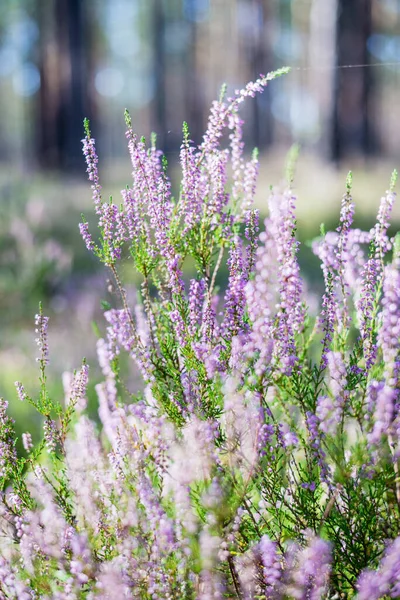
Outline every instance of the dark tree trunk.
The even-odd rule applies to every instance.
[[[93,109],[90,105],[90,84],[89,53],[90,41],[88,27],[89,22],[84,9],[85,4],[83,0],[38,0],[37,5],[39,27],[41,32],[39,46],[39,65],[41,77],[41,87],[39,96],[38,143],[38,152],[40,167],[71,170],[82,166],[80,139],[84,136],[82,122],[85,115],[93,118]]]
[[[255,35],[250,60],[254,67],[254,76],[258,77],[260,73],[265,74],[272,70],[271,47],[270,49],[269,21],[271,17],[271,3],[267,0],[252,0],[255,4],[255,9],[259,16],[259,33]],[[268,85],[262,94],[257,96],[253,104],[254,116],[254,144],[261,150],[266,148],[271,145],[273,138],[273,121],[271,111],[271,104],[270,89]]]
[[[339,68],[334,71],[334,93],[331,148],[332,158],[337,161],[350,152],[355,152],[367,155],[371,154],[375,148],[374,138],[371,128],[371,103],[373,83],[372,68]],[[372,0],[338,0],[338,10],[336,30],[336,66],[351,65],[365,65],[369,63],[369,55],[367,49],[367,41],[371,33],[371,6]]]
[[[153,65],[155,82],[155,97],[153,103],[154,118],[152,120],[155,124],[158,140],[158,147],[165,151],[169,150],[166,146],[168,139],[166,125],[166,64],[165,39],[165,15],[164,11],[163,0],[153,0],[152,31],[154,55],[154,61]]]
[[[184,76],[185,105],[186,113],[185,119],[188,122],[191,138],[196,144],[200,144],[203,130],[204,104],[204,99],[202,95],[202,88],[199,78],[199,72],[197,58],[197,52],[198,34],[197,30],[198,26],[195,20],[192,20],[188,26],[190,27],[190,41],[187,53],[183,58],[185,66],[184,71]]]

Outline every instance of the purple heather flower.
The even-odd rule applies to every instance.
[[[377,285],[380,279],[380,261],[374,258],[370,258],[366,263],[362,273],[362,280],[360,296],[357,306],[360,324],[360,330],[363,346],[365,366],[368,372],[375,362],[377,353],[377,347],[373,340],[372,322]]]
[[[181,374],[181,381],[185,402],[187,408],[188,414],[193,414],[197,413],[197,409],[200,402],[199,393],[198,376],[197,372],[193,370],[189,372],[185,372]]]
[[[70,545],[72,552],[72,559],[70,562],[70,571],[79,586],[86,584],[89,580],[88,572],[90,573],[93,568],[91,554],[88,544],[87,534],[75,534],[71,537]]]
[[[356,294],[360,294],[360,288],[362,281],[362,272],[365,266],[366,258],[366,250],[371,241],[371,233],[362,231],[356,228],[349,230],[348,234],[347,247],[345,255],[345,268],[344,272],[345,280],[349,290]]]
[[[261,455],[265,455],[270,448],[271,450],[274,435],[275,431],[273,425],[265,423],[260,427],[258,438],[258,448]]]
[[[234,564],[238,579],[242,598],[248,600],[258,597],[257,575],[259,574],[256,564],[257,556],[255,548],[251,547],[246,551],[236,556],[234,560]]]
[[[192,415],[189,421],[184,427],[182,431],[182,441],[178,444],[172,447],[172,464],[168,470],[169,476],[171,479],[171,484],[174,488],[178,482],[179,485],[189,485],[195,481],[205,481],[209,479],[213,468],[217,461],[215,441],[218,432],[214,423],[210,420],[204,420]]]
[[[398,598],[400,594],[400,537],[397,537],[387,548],[377,571],[364,570],[358,580],[357,585],[358,592],[356,600],[379,600],[383,597],[388,595],[392,598]]]
[[[126,135],[131,162],[133,170],[132,174],[133,180],[133,188],[135,192],[141,190],[142,194],[145,194],[146,200],[149,201],[149,196],[151,193],[146,176],[145,166],[148,160],[146,146],[143,140],[138,141],[137,137],[133,132],[131,124],[129,124],[125,135]]]
[[[316,411],[316,415],[318,419],[319,423],[319,427],[322,432],[329,434],[334,434],[338,426],[340,420],[341,414],[341,410],[336,406],[335,399],[332,399],[330,396],[324,395],[318,397]]]
[[[86,408],[86,394],[88,382],[88,375],[89,369],[88,365],[84,362],[80,370],[75,375],[71,375],[67,378],[68,374],[64,373],[63,375],[66,386],[66,403],[71,403],[81,411]]]
[[[202,330],[202,343],[213,345],[216,339],[218,339],[220,326],[219,328],[216,318],[216,306],[218,302],[218,297],[219,296],[215,295],[210,299],[207,294],[206,298],[203,319],[201,330]],[[203,346],[202,350],[206,349]]]
[[[49,453],[55,453],[60,443],[60,434],[55,421],[49,418],[46,418],[43,425],[44,435],[45,440],[47,449],[48,449]]]
[[[275,221],[277,229],[276,234],[278,267],[279,271],[280,298],[279,313],[285,313],[287,322],[294,331],[299,331],[303,323],[304,316],[301,304],[301,296],[302,284],[299,267],[297,260],[297,255],[299,244],[295,237],[296,226],[295,209],[296,198],[289,188],[281,195],[275,192],[270,197],[269,204],[271,216]]]
[[[387,231],[390,225],[390,218],[396,196],[396,193],[392,190],[388,190],[385,195],[381,199],[380,205],[377,217],[377,221],[374,227],[371,231],[376,245],[376,251],[377,257],[382,258],[391,248],[391,244],[387,235]]]
[[[308,431],[312,455],[316,461],[320,470],[320,476],[322,481],[327,483],[329,480],[330,472],[329,467],[326,461],[326,455],[322,447],[323,434],[320,430],[320,422],[318,416],[308,411],[306,414],[306,424]]]
[[[379,600],[382,598],[381,583],[378,572],[369,570],[368,569],[363,571],[358,579],[357,584],[358,593],[356,597],[357,600]]]
[[[320,260],[325,282],[326,283],[328,278],[328,274],[338,270],[338,262],[336,254],[336,250],[338,242],[338,232],[327,232],[323,239],[314,241],[312,246],[313,252]]]
[[[243,189],[243,200],[241,206],[242,213],[250,209],[253,203],[256,191],[256,187],[258,174],[259,170],[259,163],[256,151],[251,160],[246,163],[244,172]]]
[[[347,299],[349,294],[347,281],[345,275],[347,256],[351,226],[353,222],[355,206],[350,195],[350,187],[348,183],[348,192],[343,196],[340,214],[340,226],[337,228],[338,236],[337,248],[335,252],[338,267],[337,271],[336,280],[342,295],[342,304],[340,312],[339,326],[340,332],[346,331],[349,325],[350,317],[348,312]]]
[[[382,355],[385,366],[385,381],[381,384],[377,384],[370,389],[369,413],[375,407],[373,419],[374,424],[373,429],[369,436],[370,443],[379,444],[382,435],[386,435],[397,431],[397,426],[391,427],[398,411],[399,392],[398,387],[400,367],[399,357],[400,319],[400,275],[395,265],[391,264],[385,267],[384,271],[381,322],[378,332],[378,345],[382,351]]]
[[[83,148],[83,153],[86,158],[88,178],[92,183],[91,187],[92,191],[92,196],[95,208],[96,214],[101,215],[102,213],[102,208],[101,187],[99,183],[98,168],[98,158],[95,146],[95,140],[87,136],[82,140]]]
[[[302,284],[297,257],[299,243],[295,237],[296,221],[294,212],[296,199],[291,190],[287,189],[283,194],[274,189],[269,199],[270,218],[267,227],[271,227],[271,236],[276,246],[278,266],[278,280],[279,298],[277,308],[277,327],[274,351],[276,360],[280,362],[283,373],[290,375],[298,359],[294,336],[296,332],[300,330],[304,322],[303,308],[301,302]]]
[[[8,403],[4,399],[0,398],[0,478],[4,478],[8,476],[11,470],[16,463],[17,457],[14,444],[13,433],[13,421],[7,414]]]
[[[157,340],[157,328],[153,312],[145,293],[143,293],[144,299],[143,304],[136,304],[134,308],[136,327],[138,337],[143,347],[146,347],[151,344],[153,339]],[[143,281],[142,289],[146,287],[146,283]]]
[[[97,586],[99,589],[95,597],[101,600],[111,600],[114,598],[130,598],[130,587],[128,577],[124,577],[124,573],[121,562],[122,562],[121,558],[119,555],[118,557],[103,564],[100,572],[98,576],[98,581]],[[135,578],[137,583],[140,581],[139,577]]]
[[[88,365],[84,362],[80,370],[76,375],[72,387],[72,393],[73,397],[79,399],[83,398],[86,394],[88,382],[88,377],[89,369]]]
[[[239,333],[243,327],[243,317],[245,309],[245,288],[247,281],[247,275],[243,258],[243,250],[240,238],[236,238],[230,250],[228,261],[229,274],[228,287],[226,292],[224,301],[225,313],[223,322],[221,327],[222,333],[225,339],[230,339]]]
[[[99,227],[102,228],[103,239],[109,252],[111,261],[114,262],[121,257],[121,250],[115,237],[115,230],[117,221],[118,207],[111,202],[107,203],[104,203],[102,213],[99,220]]]
[[[0,556],[0,597],[5,600],[9,598],[20,600],[32,600],[36,597],[32,589],[22,581],[19,578],[18,568],[14,567],[11,563],[11,561],[6,559],[6,557]]]
[[[295,563],[294,567],[289,574],[291,581],[288,587],[287,592],[289,596],[297,600],[320,600],[323,598],[328,586],[331,567],[331,548],[329,543],[315,536],[310,531],[306,532],[308,544],[304,549],[300,550],[295,558]]]
[[[127,236],[133,243],[138,243],[142,230],[142,218],[143,220],[142,207],[137,203],[137,199],[132,189],[126,189],[121,191],[124,209],[124,225],[127,231]]]
[[[384,386],[384,382],[382,381],[370,380],[367,387],[366,400],[366,407],[367,413],[365,418],[369,421],[375,410],[378,397]]]
[[[271,72],[266,75],[260,74],[259,78],[255,82],[250,82],[242,89],[235,91],[235,95],[234,104],[238,105],[242,103],[248,97],[254,98],[257,93],[262,93],[269,81],[274,79],[287,72],[287,69],[283,68],[273,72]]]
[[[222,600],[224,596],[224,592],[220,576],[216,567],[218,563],[218,552],[221,542],[220,538],[210,533],[209,528],[205,528],[200,535],[200,549],[202,565],[202,570],[200,576],[200,592],[197,596],[197,600]]]
[[[296,257],[298,244],[294,237],[295,227],[294,204],[295,199],[290,190],[286,190],[282,195],[276,188],[269,198],[270,216],[265,222],[265,231],[260,234],[260,241],[265,245],[259,247],[256,252],[255,277],[246,287],[246,291],[249,314],[253,323],[249,347],[250,353],[252,343],[266,355],[256,362],[265,369],[269,362],[272,349],[275,361],[280,361],[282,370],[289,374],[297,360],[297,353],[293,336],[303,325],[303,309],[301,305],[301,281]],[[274,324],[275,307],[277,307],[277,325]],[[278,271],[270,267],[278,262]],[[256,367],[256,372],[260,371],[260,367]]]
[[[179,266],[179,262],[181,258],[179,255],[175,255],[166,262],[167,271],[167,275],[169,279],[168,283],[172,294],[176,295],[177,297],[181,297],[184,293],[185,286],[182,277],[182,272]]]
[[[78,526],[82,531],[86,527],[97,533],[101,523],[101,507],[107,504],[108,495],[114,488],[105,457],[104,451],[97,435],[94,424],[86,416],[80,416],[75,426],[75,438],[67,437],[65,448],[67,471],[71,489],[75,497],[75,513]],[[110,519],[113,513],[109,513]]]
[[[226,447],[230,457],[230,464],[237,466],[241,472],[247,475],[252,472],[258,461],[260,454],[259,444],[263,442],[259,435],[265,433],[261,430],[263,414],[259,404],[259,400],[256,395],[250,393],[245,394],[239,389],[238,382],[232,377],[228,377],[225,382],[224,391],[224,409],[223,422],[226,438]]]
[[[259,376],[267,370],[271,362],[274,345],[274,332],[273,313],[277,300],[277,287],[276,274],[273,266],[276,259],[276,246],[270,219],[265,220],[265,231],[261,232],[259,239],[263,245],[258,247],[255,254],[255,277],[246,284],[245,291],[247,308],[252,325],[245,347],[245,351],[249,358],[256,356],[255,373]]]
[[[257,551],[259,554],[262,566],[262,571],[263,583],[265,587],[263,591],[265,594],[267,600],[276,600],[282,596],[280,592],[282,573],[282,561],[277,550],[277,544],[270,540],[268,536],[264,535],[258,544]]]
[[[381,348],[384,362],[388,371],[392,368],[398,356],[400,347],[400,273],[394,265],[387,265],[384,271],[382,309],[382,319],[381,326],[378,332],[378,344]]]
[[[219,151],[207,156],[206,163],[208,169],[211,185],[209,197],[207,204],[207,217],[211,219],[215,215],[219,217],[222,213],[229,200],[229,195],[225,190],[228,176],[227,173],[227,166],[229,157],[229,153],[226,149],[225,151]]]
[[[92,252],[95,250],[95,245],[93,241],[92,237],[89,231],[89,225],[86,221],[79,223],[79,227],[80,233],[83,239],[88,250]]]
[[[313,492],[316,490],[316,486],[317,487],[315,482],[307,483],[308,482],[305,482],[301,483],[301,485],[302,488],[310,491]]]
[[[374,414],[373,418],[374,422],[373,430],[369,436],[369,442],[376,445],[380,443],[382,435],[390,433],[390,429],[395,412],[395,405],[399,395],[398,391],[389,385],[385,384],[378,387],[376,391],[376,401]]]
[[[173,324],[177,341],[180,346],[182,347],[186,345],[186,337],[185,324],[183,320],[179,311],[176,309],[169,313],[170,320]]]
[[[25,522],[23,526],[23,534],[21,538],[21,545],[25,546],[27,551],[30,545],[30,557],[27,559],[32,561],[36,554],[40,554],[57,559],[61,559],[64,555],[64,551],[63,547],[68,527],[61,510],[55,501],[52,488],[44,479],[43,471],[38,467],[35,472],[35,476],[30,481],[30,491],[36,501],[40,507],[38,510],[28,512],[25,516]]]
[[[115,241],[117,246],[122,245],[124,241],[128,241],[129,240],[127,224],[128,220],[124,211],[122,210],[117,210],[115,217]]]
[[[179,257],[175,257],[175,250],[169,239],[169,235],[173,206],[171,201],[170,182],[164,174],[161,161],[162,153],[152,147],[148,152],[143,141],[138,142],[129,122],[126,134],[133,170],[133,183],[132,192],[125,197],[131,203],[127,227],[132,229],[143,228],[151,252],[151,239],[154,238],[158,253],[165,259],[166,274],[170,276],[170,287],[172,292],[180,294],[183,290],[180,271],[178,267]],[[146,229],[150,225],[151,233]]]
[[[337,308],[338,310],[337,301],[333,289],[332,277],[328,273],[325,283],[325,291],[322,300],[322,304],[320,320],[322,324],[323,332],[324,336],[321,342],[323,346],[321,357],[321,369],[326,368],[328,361],[327,356],[333,339],[334,331],[334,327],[336,320]]]
[[[115,356],[119,354],[121,347],[131,355],[135,360],[142,374],[146,381],[151,379],[152,367],[148,350],[142,346],[138,337],[130,316],[127,310],[123,309],[112,309],[105,312],[104,315],[109,324],[107,331],[109,360],[112,360]]]
[[[26,452],[30,452],[33,447],[32,437],[30,433],[28,432],[26,432],[22,434],[22,442],[23,446],[26,451]]]
[[[342,248],[342,259],[340,258],[339,245],[341,238],[338,232],[327,232],[321,240],[314,241],[312,248],[315,255],[319,257],[321,261],[321,266],[324,276],[325,286],[329,275],[334,276],[335,288],[335,293],[342,297],[343,290],[340,283],[343,279],[346,288],[358,293],[361,279],[361,272],[364,267],[365,261],[365,253],[362,247],[368,245],[371,240],[371,236],[370,232],[365,232],[358,229],[352,229],[346,228],[346,242]],[[341,272],[343,277],[339,276],[339,271]]]
[[[199,281],[192,279],[190,280],[189,295],[189,307],[188,330],[189,334],[193,337],[196,335],[198,328],[202,321],[202,317],[205,295],[206,284],[204,278]]]
[[[214,151],[218,149],[220,141],[225,127],[230,124],[231,129],[237,130],[237,124],[235,117],[240,104],[248,97],[253,97],[264,90],[268,82],[286,72],[282,69],[265,75],[261,75],[256,81],[248,83],[243,89],[235,91],[234,98],[228,98],[226,103],[220,100],[212,103],[207,129],[200,147],[200,158],[212,155]],[[235,166],[237,171],[238,145],[241,139],[240,132],[236,131],[235,135],[234,148]]]
[[[204,135],[202,144],[199,148],[203,156],[212,155],[214,151],[218,149],[220,140],[227,122],[227,106],[224,102],[218,101],[214,101],[211,106],[207,129]]]
[[[22,383],[18,381],[16,381],[15,384],[14,384],[17,390],[17,393],[19,398],[22,402],[27,400],[28,396],[26,392]]]
[[[41,312],[35,315],[35,323],[36,327],[35,332],[38,336],[35,340],[42,354],[36,360],[41,363],[42,367],[43,367],[49,364],[48,332],[48,324],[49,318],[45,316]]]
[[[231,131],[229,135],[231,152],[232,176],[232,194],[233,202],[237,204],[244,190],[244,185],[245,167],[243,159],[243,153],[244,147],[242,127],[244,123],[237,112],[232,112],[228,118],[228,126]]]
[[[297,435],[291,430],[289,426],[286,422],[283,422],[278,424],[277,436],[283,448],[290,448],[298,445],[299,441]]]
[[[108,336],[108,343],[102,338],[98,339],[96,346],[98,362],[102,372],[106,379],[113,379],[115,376],[111,366],[111,362],[114,357],[114,348],[109,348],[110,339],[114,340],[115,339]]]
[[[249,243],[246,249],[246,267],[249,278],[253,271],[256,255],[258,244],[257,235],[259,231],[259,212],[256,208],[255,210],[247,210],[245,213],[245,236]]]
[[[184,221],[183,236],[202,219],[204,198],[208,196],[209,190],[209,183],[208,179],[197,164],[198,156],[196,149],[191,143],[188,137],[188,132],[186,131],[180,154],[180,159],[182,171],[182,191],[181,202],[179,206],[180,214]]]
[[[328,367],[330,379],[329,380],[328,385],[333,396],[335,406],[337,411],[338,411],[337,418],[340,418],[342,412],[346,401],[348,397],[348,393],[345,389],[347,382],[347,374],[346,367],[342,353],[330,351],[327,355]]]

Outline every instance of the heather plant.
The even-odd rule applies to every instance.
[[[380,203],[376,224],[368,233],[353,227],[352,177],[349,173],[336,231],[322,233],[312,246],[320,260],[325,287],[317,315],[310,310],[297,259],[298,248],[292,168],[285,183],[270,190],[268,216],[262,225],[253,206],[258,166],[257,152],[245,160],[239,105],[288,69],[283,69],[261,78],[227,98],[224,90],[212,107],[207,130],[199,148],[192,143],[185,123],[180,157],[182,178],[178,196],[173,198],[165,158],[152,138],[150,146],[134,134],[128,112],[126,118],[128,147],[132,164],[132,183],[122,192],[122,203],[102,199],[95,142],[85,121],[84,150],[98,224],[99,235],[84,218],[79,228],[87,246],[112,272],[118,294],[105,311],[105,330],[96,347],[104,381],[96,386],[100,425],[87,416],[86,405],[89,368],[84,360],[78,372],[64,374],[65,399],[52,398],[47,390],[48,320],[41,307],[36,319],[40,392],[32,397],[20,381],[15,384],[20,401],[31,403],[43,417],[43,440],[34,447],[29,431],[21,437],[25,453],[18,453],[6,401],[0,404],[0,456],[2,536],[0,562],[0,598],[190,600],[374,599],[400,597],[399,356],[400,312],[400,242],[387,233],[395,195],[396,172]],[[136,303],[130,301],[120,275],[122,262],[141,276]],[[143,380],[142,393],[131,393],[122,365],[127,355],[136,365]],[[194,275],[188,282],[183,275],[185,264],[193,264]],[[227,264],[227,281],[219,287],[218,272]]]

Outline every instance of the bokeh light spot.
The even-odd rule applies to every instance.
[[[27,97],[31,96],[37,92],[40,86],[40,74],[38,68],[33,63],[27,62],[22,65],[13,75],[13,87],[16,94],[20,96]]]
[[[95,79],[95,85],[97,92],[103,96],[111,97],[115,97],[119,95],[123,89],[124,85],[124,79],[121,71],[115,68],[108,67],[100,69],[96,74]]]

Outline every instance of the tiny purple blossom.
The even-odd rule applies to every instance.
[[[31,435],[29,432],[26,432],[22,434],[22,441],[24,449],[28,452],[33,448],[32,436]]]
[[[80,222],[79,227],[80,233],[84,241],[87,248],[91,252],[95,250],[95,245],[93,241],[92,237],[89,231],[89,224],[86,222]]]
[[[307,531],[308,545],[303,549],[298,552],[296,564],[295,568],[290,573],[292,583],[288,589],[289,595],[297,600],[321,600],[327,589],[331,568],[331,547],[329,543],[313,535],[311,531]]]
[[[381,326],[378,333],[378,345],[382,348],[383,359],[389,371],[393,365],[399,353],[400,345],[400,273],[395,265],[387,265],[384,271],[382,309],[382,319]]]
[[[364,570],[358,580],[357,585],[358,593],[356,597],[357,600],[378,600],[384,596],[390,595],[391,598],[398,598],[400,593],[400,537],[397,537],[387,548],[377,571]]]
[[[348,328],[350,320],[348,305],[349,286],[346,280],[345,271],[351,226],[353,222],[355,207],[350,194],[351,190],[351,174],[349,174],[347,186],[347,193],[343,196],[340,214],[340,223],[337,229],[338,235],[338,240],[337,247],[335,254],[338,266],[338,271],[336,276],[336,280],[342,296],[341,300],[342,302],[340,325],[340,333]]]
[[[60,437],[60,433],[54,420],[50,419],[51,418],[46,418],[43,425],[44,435],[45,440],[47,449],[48,449],[49,453],[55,453],[57,449],[60,444],[61,439]]]
[[[180,155],[180,159],[182,171],[182,207],[181,211],[184,219],[185,226],[183,231],[183,235],[193,228],[195,224],[201,220],[203,207],[203,199],[208,193],[201,194],[207,191],[204,189],[205,179],[202,175],[199,167],[197,164],[197,155],[196,150],[188,138],[188,131],[186,130],[184,140],[181,147]]]
[[[387,235],[387,231],[390,225],[390,219],[394,203],[397,194],[392,190],[388,190],[385,195],[381,199],[380,205],[377,217],[377,221],[375,226],[372,231],[376,247],[377,254],[381,259],[391,248],[391,244]]]
[[[311,452],[320,470],[320,474],[322,482],[328,482],[330,477],[330,472],[329,467],[326,461],[326,455],[322,447],[323,434],[320,429],[320,421],[317,415],[308,411],[306,414],[306,423],[308,431],[311,449]]]
[[[18,381],[16,381],[15,384],[14,384],[17,390],[17,393],[19,398],[22,402],[27,400],[28,396],[22,383]]]
[[[189,334],[193,337],[195,336],[198,326],[201,325],[203,308],[205,297],[205,292],[206,286],[204,278],[199,281],[193,279],[190,281],[189,294],[189,317],[188,328]]]
[[[95,146],[95,140],[88,136],[82,140],[83,148],[83,153],[86,158],[88,178],[92,183],[91,187],[92,191],[92,196],[96,213],[101,216],[102,212],[102,208],[101,187],[99,182],[98,169],[98,158]]]
[[[41,363],[43,367],[49,364],[48,332],[48,324],[49,318],[43,315],[41,311],[35,317],[35,323],[36,327],[35,332],[38,336],[35,340],[41,352],[40,356],[36,360]]]
[[[229,339],[238,334],[243,329],[243,317],[245,309],[245,287],[247,283],[247,274],[245,269],[242,244],[240,239],[236,238],[230,250],[228,261],[229,274],[228,287],[226,292],[224,301],[225,311],[224,320],[222,324],[222,333],[225,339]]]
[[[370,258],[365,265],[362,274],[362,282],[360,296],[357,306],[359,316],[361,337],[363,342],[363,347],[365,362],[365,367],[368,372],[375,362],[377,353],[377,346],[373,339],[372,323],[374,316],[374,305],[376,293],[376,286],[380,279],[380,262],[374,258]]]
[[[281,587],[282,569],[282,560],[278,553],[277,544],[269,539],[267,535],[263,535],[259,543],[257,549],[261,559],[263,583],[265,587],[265,596],[270,600],[274,600],[282,595],[278,591]]]

